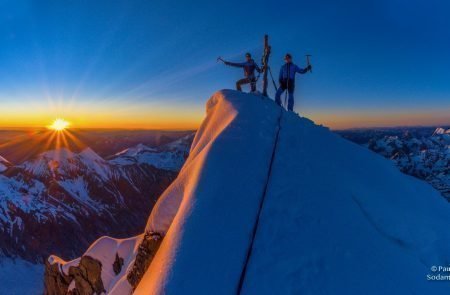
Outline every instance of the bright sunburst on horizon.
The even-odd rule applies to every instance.
[[[48,126],[48,128],[57,131],[62,131],[66,129],[67,129],[70,124],[69,122],[64,119],[60,118],[57,118],[52,124]]]

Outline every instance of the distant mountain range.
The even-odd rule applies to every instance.
[[[33,262],[39,262],[51,253],[57,253],[66,257],[76,257],[93,241],[101,235],[107,234],[118,237],[129,236],[141,232],[144,227],[147,216],[159,196],[174,179],[188,154],[193,138],[193,134],[155,148],[140,144],[104,159],[88,147],[79,152],[74,152],[66,148],[50,150],[22,163],[12,163],[0,156],[0,256],[21,258]]]
[[[442,128],[436,128],[434,131],[429,128],[413,128],[409,130],[401,129],[375,130],[360,130],[340,132],[346,138],[367,147],[373,151],[393,161],[400,170],[405,173],[427,181],[440,192],[446,199],[450,201],[450,129]]]

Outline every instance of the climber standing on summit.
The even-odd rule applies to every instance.
[[[292,63],[292,56],[288,53],[284,57],[285,63],[281,68],[279,76],[279,80],[280,86],[277,91],[275,96],[275,100],[278,105],[281,106],[281,96],[284,91],[287,90],[289,95],[288,98],[288,111],[293,111],[294,101],[295,77],[296,73],[305,74],[312,69],[311,65],[307,65],[307,67],[303,69]]]
[[[250,53],[245,53],[246,61],[241,63],[228,62],[219,57],[218,60],[220,60],[226,65],[235,67],[239,67],[244,69],[244,72],[245,78],[241,79],[236,82],[236,88],[238,91],[242,91],[242,85],[250,83],[251,85],[251,91],[254,92],[256,91],[256,83],[257,79],[255,76],[255,70],[259,73],[263,72],[262,71],[252,58]]]

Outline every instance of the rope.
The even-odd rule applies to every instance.
[[[271,179],[273,163],[274,161],[277,148],[279,135],[281,128],[281,121],[283,110],[280,109],[280,114],[277,121],[277,131],[273,147],[269,166],[268,173],[265,184],[262,197],[259,205],[256,222],[254,223],[250,244],[248,248],[244,265],[240,278],[237,291],[237,295],[241,294],[243,285],[245,278],[248,265],[252,254],[253,246],[257,231],[260,220],[260,218],[264,203],[267,193],[270,179]]]

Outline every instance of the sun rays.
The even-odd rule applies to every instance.
[[[47,128],[43,129],[42,129],[28,130],[30,131],[22,130],[13,131],[17,135],[6,138],[5,142],[0,142],[1,155],[15,163],[19,163],[33,158],[39,154],[51,150],[55,150],[55,160],[59,159],[63,149],[67,149],[76,152],[82,151],[88,145],[81,139],[85,137],[83,131],[65,128],[61,130]]]

